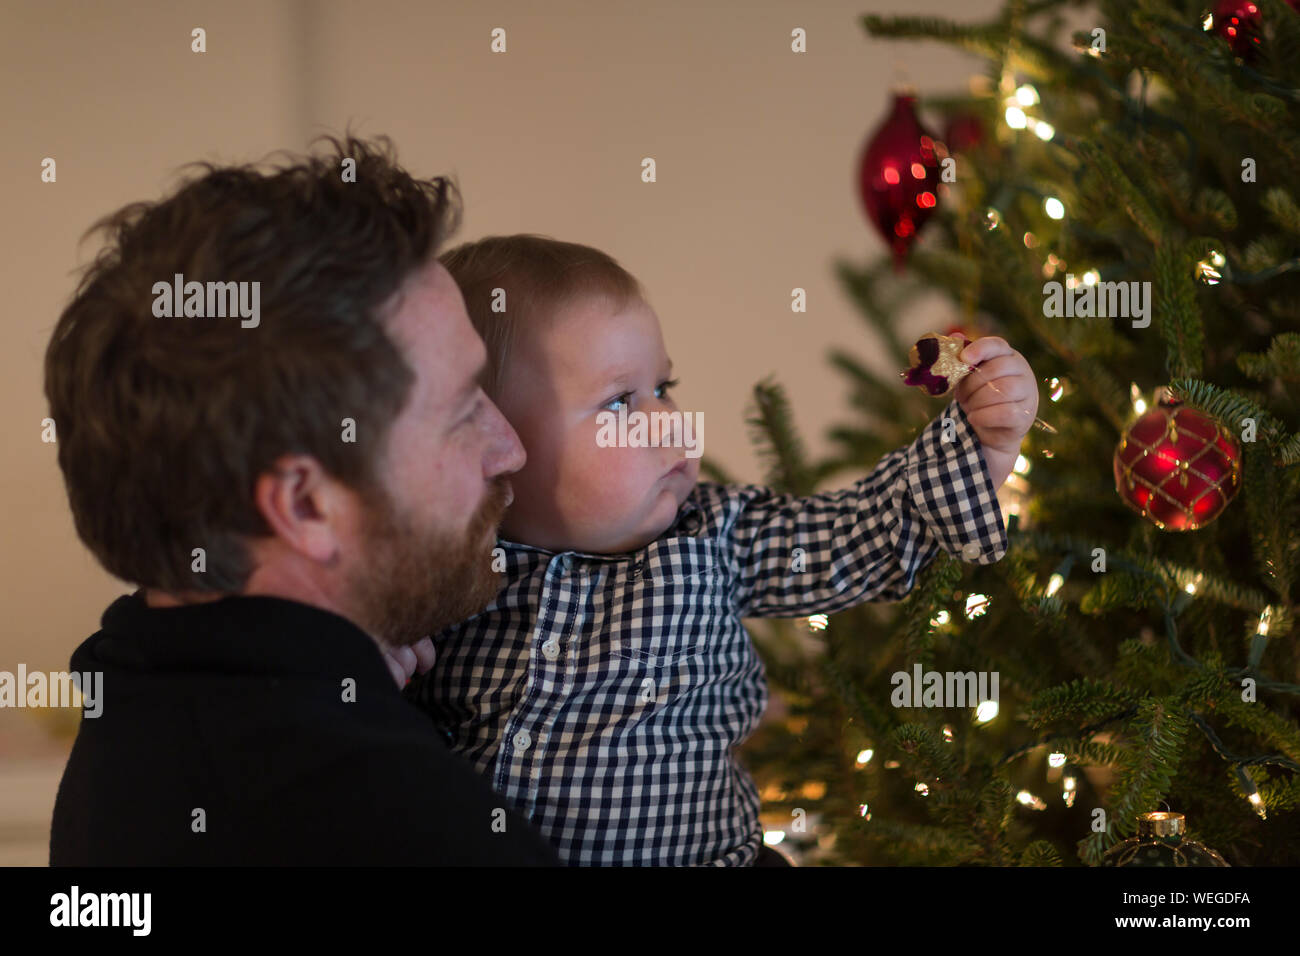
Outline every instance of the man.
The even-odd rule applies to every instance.
[[[72,671],[102,673],[102,715],[84,718],[56,799],[51,838],[51,864],[557,864],[555,852],[459,757],[449,752],[399,690],[414,670],[432,666],[430,635],[483,609],[500,587],[490,556],[510,490],[507,478],[526,460],[517,436],[478,385],[487,356],[453,280],[434,257],[460,220],[457,188],[445,179],[415,180],[398,166],[387,138],[369,144],[349,136],[329,152],[266,171],[208,165],[163,202],[132,204],[97,224],[109,238],[55,328],[46,357],[46,392],[57,432],[58,456],[79,536],[109,572],[141,588],[108,607],[99,630],[72,655]]]

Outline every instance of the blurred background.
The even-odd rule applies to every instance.
[[[762,478],[744,419],[755,382],[777,372],[811,455],[825,452],[825,431],[845,408],[845,381],[826,372],[826,352],[837,345],[872,361],[874,342],[833,276],[832,261],[880,255],[883,244],[864,216],[856,182],[859,151],[902,80],[925,92],[965,88],[977,60],[934,44],[873,41],[858,24],[867,12],[987,18],[997,7],[991,0],[853,0],[713,2],[347,2],[324,0],[69,3],[4,0],[0,92],[0,246],[9,333],[0,357],[3,537],[0,541],[0,671],[62,670],[113,598],[134,588],[103,573],[75,536],[52,444],[41,442],[43,353],[53,324],[96,248],[79,240],[93,221],[129,202],[160,197],[189,161],[252,162],[279,148],[303,152],[316,134],[344,130],[392,136],[402,165],[420,176],[452,174],[465,195],[465,219],[453,243],[492,234],[536,232],[605,249],[645,283],[681,380],[681,407],[707,413],[707,456],[743,481]],[[0,865],[45,865],[51,807],[79,712],[0,708]],[[955,307],[939,294],[910,304],[902,336],[952,326]],[[491,30],[506,30],[507,53],[490,52]],[[658,182],[641,182],[642,158],[655,158]],[[791,312],[791,289],[807,291],[807,313]],[[57,183],[40,181],[45,156],[57,160]],[[191,30],[205,29],[207,52],[191,53]],[[795,28],[807,33],[807,53],[790,51]],[[874,371],[892,372],[882,356]]]

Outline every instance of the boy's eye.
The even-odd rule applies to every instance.
[[[671,380],[666,380],[656,387],[655,392],[657,398],[665,398],[668,390],[680,384],[678,379]],[[606,409],[617,410],[610,406],[616,406],[627,403],[633,392],[625,392],[605,404],[602,408]]]
[[[672,379],[664,382],[659,385],[656,390],[657,393],[665,393],[671,389],[676,387],[679,383],[679,379]],[[663,398],[666,394],[659,394],[658,397]]]

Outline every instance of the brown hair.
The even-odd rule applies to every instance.
[[[592,296],[606,298],[615,310],[622,309],[632,298],[646,299],[641,284],[609,255],[594,248],[534,234],[488,237],[455,247],[438,257],[459,285],[471,321],[486,344],[488,367],[483,386],[490,397],[498,398],[518,326],[524,323],[545,323],[575,301]],[[497,288],[505,290],[505,312],[492,311]]]
[[[252,499],[256,479],[284,454],[310,454],[333,476],[373,500],[389,426],[404,405],[415,377],[384,327],[404,280],[430,262],[460,222],[459,190],[445,177],[419,181],[400,168],[387,136],[367,143],[348,134],[343,142],[325,135],[333,151],[299,157],[264,172],[251,165],[189,164],[202,170],[163,201],[133,203],[98,221],[85,235],[103,232],[108,243],[89,266],[55,328],[45,356],[45,391],[56,427],[58,455],[77,532],[107,571],[123,580],[168,591],[241,591],[252,569],[246,538],[272,534]],[[154,285],[180,273],[187,282],[260,282],[260,324],[245,328],[239,318],[154,317]],[[205,549],[206,572],[192,571],[193,548]],[[344,418],[355,420],[355,441],[343,441]],[[344,160],[355,161],[355,176],[345,176]]]

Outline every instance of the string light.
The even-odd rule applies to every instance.
[[[828,615],[821,613],[808,616],[806,624],[811,631],[822,631],[826,629],[828,622]]]
[[[998,710],[998,705],[997,701],[987,700],[980,703],[976,709],[975,718],[977,723],[985,724],[991,721],[997,716]]]
[[[953,728],[949,725],[945,725],[942,730],[945,742],[950,743],[954,742],[954,735]]]
[[[1073,807],[1077,791],[1077,782],[1074,774],[1066,774],[1063,778],[1063,799],[1068,807]]]
[[[1038,138],[1044,141],[1050,141],[1055,135],[1055,129],[1048,123],[1044,121],[1036,121],[1033,127],[1033,131]]]
[[[1001,222],[1001,217],[997,210],[991,207],[986,210],[985,217],[985,225],[987,230],[991,231],[997,228]]]
[[[1026,790],[1021,790],[1017,795],[1017,799],[1021,804],[1036,810],[1042,811],[1047,809],[1047,804],[1040,799]]]
[[[1245,769],[1239,765],[1236,769],[1241,788],[1247,793],[1247,798],[1261,819],[1266,819],[1266,810],[1261,797],[1253,780]]]
[[[935,617],[931,618],[929,622],[931,626],[937,627],[948,623],[950,619],[950,615],[946,609],[942,609],[937,613]]]
[[[1256,633],[1261,636],[1267,636],[1268,632],[1271,615],[1271,605],[1265,607],[1260,615]]]
[[[1005,112],[1005,118],[1007,125],[1013,129],[1024,129],[1027,125],[1027,117],[1023,110],[1016,106],[1008,106]]]
[[[1049,597],[1055,594],[1063,584],[1064,578],[1060,573],[1054,573],[1049,577],[1049,582],[1045,591],[1045,595]]]
[[[1099,280],[1100,276],[1098,270],[1089,270],[1083,274],[1082,279],[1085,286],[1094,286]]]
[[[1052,376],[1048,383],[1051,390],[1049,396],[1049,400],[1053,402],[1059,401],[1064,392],[1064,385],[1061,379]]]
[[[870,762],[874,754],[873,749],[863,749],[858,754],[855,761],[856,765],[860,768],[863,767]]]
[[[1053,753],[1048,756],[1048,763],[1051,768],[1058,768],[1063,766],[1066,760],[1066,754],[1058,752],[1057,753]]]
[[[929,792],[929,788],[927,784],[923,782],[917,782],[914,789],[923,796],[928,796]]]
[[[1022,106],[1030,106],[1038,104],[1040,102],[1038,94],[1035,88],[1029,84],[1025,84],[1016,89],[1015,96],[1016,101]]]
[[[1065,209],[1063,203],[1057,197],[1048,197],[1044,202],[1044,210],[1049,217],[1055,220],[1059,220],[1063,218],[1065,214]]]
[[[784,831],[778,830],[764,831],[763,842],[769,846],[775,846],[784,841],[786,835]]]
[[[1030,461],[1023,455],[1018,455],[1013,466],[1013,471],[1017,474],[1022,475],[1026,475],[1030,472],[1031,465]]]
[[[984,614],[987,610],[990,603],[989,597],[983,594],[973,593],[967,599],[964,612],[966,617],[971,620]]]
[[[870,820],[871,816],[868,804],[864,803],[858,807],[859,816],[866,820]]]
[[[1139,416],[1146,412],[1147,407],[1146,403],[1143,399],[1136,383],[1131,383],[1130,390],[1130,397],[1135,411]]]
[[[1217,285],[1221,281],[1222,275],[1219,269],[1225,264],[1226,260],[1217,250],[1212,252],[1207,258],[1199,261],[1196,266],[1195,273],[1198,280],[1207,285]]]

